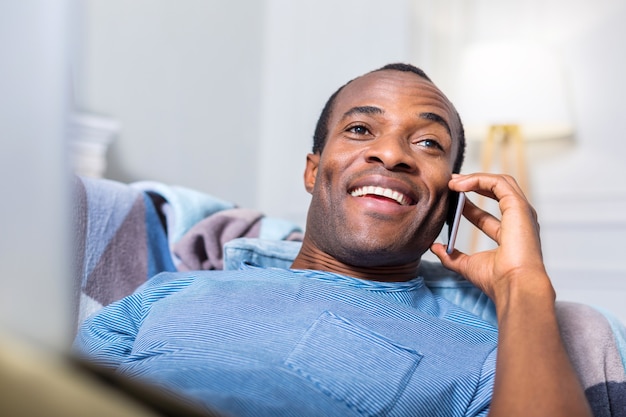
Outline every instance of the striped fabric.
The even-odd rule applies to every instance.
[[[75,342],[75,348],[80,354],[129,376],[150,381],[199,401],[211,409],[237,416],[348,416],[352,415],[427,416],[487,415],[493,387],[497,332],[491,325],[432,294],[421,279],[400,283],[371,282],[329,273],[246,266],[242,270],[159,274],[133,295],[110,305],[84,323]]]

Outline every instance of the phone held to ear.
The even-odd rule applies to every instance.
[[[448,255],[453,252],[456,239],[465,202],[466,197],[464,193],[459,193],[453,220],[452,224],[449,229],[448,238],[448,243],[446,251]]]

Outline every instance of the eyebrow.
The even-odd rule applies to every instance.
[[[439,115],[435,113],[427,112],[426,112],[418,114],[420,118],[432,121],[441,125],[447,130],[448,134],[452,137],[451,129],[448,123],[444,118]]]
[[[342,119],[344,119],[357,114],[366,114],[370,115],[375,114],[385,114],[384,110],[378,107],[372,106],[357,106],[350,109],[344,113]]]
[[[374,114],[383,114],[386,112],[384,110],[378,107],[372,106],[357,106],[350,109],[344,113],[342,119],[344,119],[354,115],[363,114],[371,115]],[[432,121],[444,127],[451,138],[452,136],[451,129],[449,124],[443,117],[438,114],[430,112],[421,112],[418,117],[427,120]]]

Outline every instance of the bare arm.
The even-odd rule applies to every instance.
[[[451,255],[446,255],[444,245],[434,244],[431,249],[441,260],[444,266],[463,275],[484,291],[495,302],[498,319],[499,337],[495,384],[490,416],[547,416],[558,417],[591,416],[591,412],[578,378],[572,366],[561,339],[555,312],[555,293],[543,263],[536,213],[526,199],[518,185],[511,177],[491,174],[454,175],[449,185],[452,190],[465,192],[474,191],[498,201],[502,216],[498,219],[468,201],[463,212],[464,216],[498,244],[495,249],[470,255],[455,250]]]

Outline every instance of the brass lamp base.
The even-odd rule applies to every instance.
[[[513,176],[516,180],[527,197],[529,196],[529,187],[526,169],[525,150],[524,140],[520,126],[515,124],[500,124],[490,126],[488,133],[483,146],[481,160],[483,172],[491,172],[495,161],[495,154],[499,156],[501,167],[500,172]],[[480,232],[477,228],[473,228],[470,246],[470,253],[475,253],[478,249]],[[476,204],[481,208],[484,204],[484,197],[480,195]]]

